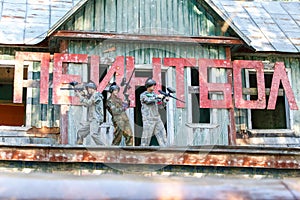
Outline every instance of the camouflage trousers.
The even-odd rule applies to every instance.
[[[143,123],[143,131],[141,141],[141,146],[149,146],[150,144],[151,138],[154,134],[155,135],[160,146],[167,146],[167,137],[164,125],[160,118],[156,120],[144,120]]]
[[[95,143],[95,144],[100,145],[104,145],[103,141],[101,141],[100,136],[100,125],[96,120],[92,120],[94,121],[83,122],[81,128],[78,130],[77,135],[77,144],[83,144],[83,140],[90,134],[91,134],[91,137]]]
[[[114,121],[114,138],[112,142],[112,145],[119,145],[121,141],[123,135],[125,138],[126,147],[127,146],[131,146],[133,145],[133,141],[132,132],[129,121],[127,120],[117,120],[119,121]]]

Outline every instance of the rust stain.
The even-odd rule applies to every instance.
[[[274,154],[262,152],[254,154],[246,151],[244,152],[234,153],[230,151],[226,152],[210,152],[206,154],[191,152],[181,152],[168,150],[164,150],[149,152],[149,149],[139,150],[132,149],[124,151],[118,148],[110,148],[108,147],[88,149],[84,148],[44,147],[7,147],[1,147],[0,160],[14,160],[27,161],[50,162],[82,162],[105,163],[134,164],[180,165],[203,166],[217,166],[240,167],[254,167],[269,168],[292,169],[300,169],[299,158],[300,158],[300,154],[289,154],[274,152]]]

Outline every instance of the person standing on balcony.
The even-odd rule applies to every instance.
[[[76,96],[78,96],[82,105],[88,108],[88,120],[81,123],[81,127],[77,132],[77,144],[82,145],[83,143],[84,138],[86,138],[91,133],[91,137],[97,145],[104,145],[100,138],[100,127],[104,120],[103,109],[103,97],[101,93],[97,91],[97,87],[95,83],[91,82],[90,82],[85,85],[85,90],[82,91],[76,90]]]
[[[143,129],[141,141],[141,146],[149,146],[150,144],[151,138],[154,134],[155,135],[160,146],[167,146],[167,136],[164,125],[161,119],[158,109],[161,108],[165,107],[166,103],[168,100],[168,98],[161,94],[158,94],[154,93],[155,87],[156,87],[156,83],[153,79],[149,78],[145,83],[146,91],[141,94],[140,97],[142,107],[141,108],[143,124]]]
[[[125,111],[129,106],[129,102],[123,102],[119,96],[118,95],[120,88],[116,83],[110,84],[109,91],[111,94],[106,103],[106,107],[110,114],[111,114],[114,127],[114,138],[112,142],[112,145],[119,145],[123,136],[125,139],[126,146],[132,146],[133,144],[133,140],[131,127],[129,121],[129,119]]]

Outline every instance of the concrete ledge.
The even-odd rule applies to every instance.
[[[28,131],[31,127],[27,127],[15,126],[0,126],[0,132],[5,131],[19,131],[24,132]]]

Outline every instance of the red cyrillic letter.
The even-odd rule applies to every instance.
[[[167,66],[175,66],[176,72],[176,97],[179,99],[184,100],[184,82],[185,84],[184,77],[184,67],[192,67],[197,66],[196,59],[192,58],[164,58],[164,65]],[[177,101],[176,104],[177,107],[184,108],[184,103],[180,101]]]
[[[84,54],[65,54],[55,53],[54,55],[54,59],[53,80],[53,104],[70,104],[75,105],[73,104],[78,104],[78,99],[68,95],[65,91],[60,90],[60,88],[64,87],[60,84],[65,83],[69,83],[73,81],[81,82],[81,77],[78,75],[63,74],[62,68],[63,62],[70,63],[88,63],[88,55]]]
[[[230,60],[226,60],[206,59],[199,59],[199,81],[200,85],[199,89],[200,101],[200,108],[231,108],[233,107],[232,103],[232,99],[231,92],[232,94],[231,84],[227,83],[208,83],[208,79],[207,81],[208,76],[207,71],[209,67],[214,68],[222,68],[231,69],[231,67]],[[222,92],[224,97],[223,100],[210,100],[209,97],[209,92]]]
[[[279,86],[281,80],[289,105],[291,110],[298,110],[298,106],[297,106],[293,92],[288,78],[287,75],[284,64],[283,62],[276,62],[274,67],[274,71],[270,93],[268,105],[267,109],[275,109],[278,93]]]
[[[234,80],[234,84],[235,104],[236,108],[260,109],[265,109],[266,105],[265,85],[264,76],[264,66],[262,62],[260,61],[253,61],[237,60],[233,62]],[[257,73],[257,83],[258,99],[256,100],[244,100],[243,98],[242,85],[241,68],[242,70],[243,68],[248,69],[255,69]]]

